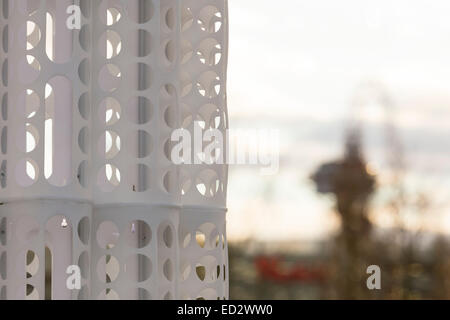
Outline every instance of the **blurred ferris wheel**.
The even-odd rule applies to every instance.
[[[381,136],[384,144],[384,155],[386,164],[386,168],[393,177],[398,177],[403,173],[404,165],[404,157],[403,148],[395,123],[395,103],[386,86],[380,82],[376,81],[366,81],[357,86],[351,102],[350,119],[346,134],[347,144],[357,143],[362,148],[364,144],[364,138],[366,125],[371,115],[375,114],[380,122],[382,130]]]
[[[311,176],[316,185],[318,192],[323,194],[332,193],[337,195],[343,192],[351,193],[357,197],[366,197],[374,192],[376,181],[375,175],[379,175],[368,164],[365,156],[364,147],[365,143],[364,138],[368,125],[368,121],[373,113],[367,111],[376,110],[382,127],[383,151],[384,163],[383,176],[389,175],[389,181],[397,186],[402,177],[404,167],[402,146],[394,123],[394,102],[385,86],[375,81],[367,81],[358,86],[351,101],[351,110],[345,134],[345,153],[343,158],[321,165]]]

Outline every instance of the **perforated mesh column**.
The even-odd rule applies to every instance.
[[[181,186],[183,209],[180,221],[180,270],[182,277],[180,284],[180,293],[182,299],[221,299],[228,298],[228,261],[225,223],[226,215],[226,201],[227,167],[225,163],[225,150],[227,122],[226,95],[227,33],[228,24],[227,17],[227,2],[223,0],[182,0],[182,15],[181,102],[182,126],[188,130],[194,139],[196,132],[201,131],[203,135],[212,138],[212,129],[218,129],[224,138],[223,144],[217,144],[213,164],[209,164],[207,150],[208,142],[204,142],[204,149],[192,149],[193,164],[182,165],[181,176]]]

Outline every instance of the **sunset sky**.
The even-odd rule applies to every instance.
[[[374,169],[381,170],[387,153],[383,135],[386,117],[395,123],[405,150],[408,172],[408,188],[430,193],[437,211],[426,220],[426,228],[433,231],[450,232],[450,21],[450,2],[443,0],[373,1],[363,0],[292,0],[280,1],[258,0],[229,0],[230,20],[230,33],[228,91],[231,128],[271,128],[280,130],[281,142],[281,166],[278,175],[261,177],[257,168],[231,167],[228,198],[229,209],[228,230],[230,240],[251,237],[263,240],[319,240],[337,228],[332,198],[318,195],[308,178],[314,169],[322,163],[338,158],[342,153],[343,139],[346,126],[355,113],[350,103],[359,85],[367,81],[376,81],[383,84],[395,104],[387,113],[378,105],[368,106],[359,111],[366,125],[365,140],[366,157]],[[374,219],[381,226],[390,226],[388,219],[380,213]]]

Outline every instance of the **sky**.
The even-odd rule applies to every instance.
[[[439,232],[450,232],[450,84],[450,2],[441,0],[376,1],[360,0],[293,0],[279,1],[257,0],[229,0],[230,35],[228,81],[228,105],[231,128],[257,128],[278,129],[280,133],[280,171],[276,175],[265,177],[260,175],[257,168],[231,166],[228,193],[228,233],[231,241],[250,237],[262,240],[320,240],[334,232],[338,226],[331,196],[317,195],[308,177],[321,163],[336,159],[342,155],[344,134],[349,122],[358,116],[364,124],[364,146],[367,160],[375,170],[382,171],[388,151],[384,134],[387,121],[394,124],[405,151],[408,173],[407,182],[410,189],[429,193],[436,204],[436,212],[426,220],[427,228]],[[375,103],[361,107],[352,106],[353,98],[360,93],[357,88],[369,81],[380,83],[393,102],[388,110]],[[389,221],[381,214],[374,220],[381,226],[389,227]]]

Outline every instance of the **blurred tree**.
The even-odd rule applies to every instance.
[[[434,244],[433,256],[434,260],[433,268],[432,272],[433,276],[433,288],[432,299],[450,299],[450,246],[448,241],[449,240],[442,236],[437,238]]]

